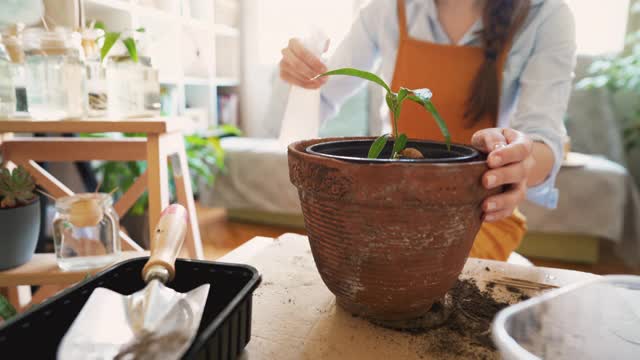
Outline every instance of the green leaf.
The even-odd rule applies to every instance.
[[[408,89],[403,87],[402,86],[398,92],[397,96],[397,100],[399,104],[400,103],[409,95],[411,91]]]
[[[435,120],[439,128],[445,139],[446,144],[449,151],[450,149],[451,141],[451,137],[448,128],[446,124],[431,101],[427,101],[423,106],[431,113]]]
[[[123,43],[127,49],[130,57],[133,61],[137,63],[138,61],[138,57],[136,45],[135,40],[132,38],[127,38],[121,41],[123,42]]]
[[[0,295],[0,317],[4,319],[5,321],[8,320],[16,315],[17,313],[16,309],[13,306],[4,296]]]
[[[407,97],[410,93],[410,90],[405,88],[401,87],[396,97],[396,99],[394,113],[395,130],[394,130],[397,137],[397,122],[399,121],[401,112],[402,103]]]
[[[377,159],[380,154],[383,150],[388,140],[388,134],[384,134],[376,139],[372,144],[369,150],[368,157],[368,158],[373,159]]]
[[[10,171],[6,168],[0,169],[0,207],[5,208],[10,208],[31,203],[36,197],[35,193],[34,193],[36,185],[34,180],[24,167],[19,166],[12,171]]]
[[[451,138],[448,128],[445,121],[442,118],[436,108],[430,100],[432,95],[430,89],[419,89],[417,90],[413,90],[413,95],[409,95],[408,98],[413,101],[421,105],[432,115],[438,126],[444,138],[447,145],[448,150],[450,150]]]
[[[397,158],[398,154],[403,150],[404,150],[408,141],[406,134],[402,133],[396,137],[393,148],[393,158]]]
[[[242,135],[242,131],[233,125],[225,124],[217,127],[218,128],[216,129],[220,131],[220,135],[219,133],[218,136],[231,135],[240,136]]]
[[[341,68],[324,73],[317,76],[318,77],[328,76],[333,75],[343,75],[356,77],[371,81],[383,87],[388,93],[392,92],[390,88],[381,78],[374,74],[369,72],[352,68]]]
[[[94,29],[100,29],[106,32],[106,28],[104,22],[100,21],[96,21],[94,25]]]
[[[144,27],[140,27],[138,28],[134,31],[142,33],[146,32],[146,29]]]
[[[105,35],[103,45],[100,51],[101,60],[104,61],[109,52],[113,46],[120,37],[120,33],[118,32],[106,32]]]

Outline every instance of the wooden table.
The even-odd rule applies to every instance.
[[[365,320],[352,316],[336,306],[335,298],[322,282],[315,267],[306,236],[287,234],[277,239],[265,238],[255,238],[223,257],[220,261],[249,264],[257,268],[262,275],[262,283],[255,293],[253,303],[252,338],[240,359],[420,359],[443,358],[442,354],[433,355],[424,343],[427,335],[404,333],[375,326]],[[560,286],[592,278],[597,275],[566,270],[517,265],[501,262],[473,259],[469,259],[462,273],[461,278],[474,278],[481,289],[489,280],[503,275]],[[496,297],[507,297],[508,293],[497,291]],[[456,358],[455,354],[444,357]]]
[[[162,211],[169,203],[169,177],[167,159],[172,165],[177,201],[185,207],[189,214],[189,225],[184,247],[188,257],[199,259],[204,258],[183,136],[181,131],[184,118],[164,118],[134,119],[118,121],[97,119],[54,121],[0,120],[0,148],[5,166],[23,166],[34,178],[39,185],[56,198],[74,194],[70,189],[40,166],[36,162],[68,162],[97,160],[116,161],[147,161],[147,169],[132,185],[114,205],[115,212],[122,218],[144,192],[148,191],[149,234],[152,234]],[[54,254],[38,254],[27,265],[0,273],[0,291],[4,291],[15,306],[22,306],[30,301],[30,288],[17,285],[32,285],[49,284],[55,292],[54,284],[62,286],[81,279],[87,274],[82,272],[63,272],[56,268]],[[58,134],[79,133],[139,133],[145,136],[136,138],[84,138],[19,136],[20,132],[28,134],[37,133]],[[145,250],[120,230],[123,250],[139,252]]]

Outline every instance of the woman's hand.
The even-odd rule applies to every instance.
[[[487,161],[490,169],[483,175],[482,182],[487,189],[492,189],[500,186],[507,185],[506,192],[486,198],[482,206],[484,213],[484,220],[488,222],[496,221],[511,215],[520,202],[525,199],[528,179],[536,163],[533,153],[533,142],[524,133],[511,129],[488,128],[476,132],[472,138],[472,144],[476,149],[489,154]]]
[[[314,77],[327,71],[326,67],[321,60],[304,47],[299,39],[294,38],[290,40],[288,46],[281,51],[283,57],[282,58],[279,65],[280,69],[280,76],[284,81],[297,86],[308,89],[317,89],[326,83],[328,78],[324,77],[312,80]]]

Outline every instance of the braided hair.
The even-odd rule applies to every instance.
[[[487,114],[497,118],[498,112],[500,89],[498,69],[499,58],[505,47],[525,20],[530,4],[530,0],[487,0],[482,14],[483,28],[481,35],[485,58],[481,67],[471,85],[471,92],[466,104],[465,117],[469,126],[473,126],[483,115]]]

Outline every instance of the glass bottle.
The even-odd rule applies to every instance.
[[[64,270],[82,270],[103,267],[117,260],[120,254],[119,223],[118,216],[112,206],[112,199],[109,194],[99,193],[84,193],[57,199],[55,206],[57,211],[53,221],[54,245],[58,266]]]
[[[13,65],[5,48],[2,42],[2,38],[0,35],[0,120],[11,116],[15,112],[16,108],[15,86],[13,79]]]
[[[86,117],[87,111],[86,70],[80,35],[67,29],[57,28],[54,32],[35,28],[25,30],[23,38],[25,53],[25,65],[27,77],[27,96],[30,114],[33,119],[40,120],[80,119]]]
[[[141,64],[130,59],[128,55],[120,56],[109,56],[107,67],[108,91],[108,109],[109,117],[117,119],[141,115],[144,109],[144,70]]]
[[[26,114],[28,110],[28,106],[26,94],[26,75],[24,65],[25,56],[23,48],[22,37],[22,33],[24,30],[24,24],[13,24],[3,30],[2,42],[13,64],[13,80],[15,88],[16,106],[16,115],[22,114]]]
[[[158,70],[152,67],[151,64],[150,58],[146,57],[141,57],[141,62],[143,66],[144,86],[144,110],[147,115],[160,115],[161,102],[160,93],[160,87]]]
[[[85,29],[82,33],[82,46],[85,54],[87,74],[88,108],[88,117],[102,117],[106,115],[108,102],[107,97],[108,84],[107,86],[106,68],[101,60],[100,50],[97,43],[98,39],[104,36],[104,31],[100,29]]]

